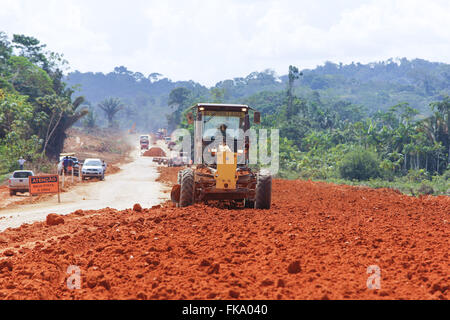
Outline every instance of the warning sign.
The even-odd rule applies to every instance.
[[[50,175],[46,176],[30,176],[29,179],[29,186],[30,194],[36,194],[55,193],[59,193],[59,179],[58,175]]]

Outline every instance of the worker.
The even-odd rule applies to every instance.
[[[24,168],[24,164],[26,161],[27,160],[23,159],[22,155],[18,161],[20,168],[20,170],[23,170]]]
[[[67,156],[65,156],[63,160],[64,173],[67,174],[68,172],[68,167],[72,166],[71,165],[71,159]],[[73,164],[73,161],[72,162]]]
[[[218,128],[218,133],[216,134],[216,138],[218,137],[222,137],[222,142],[224,145],[228,142],[236,140],[233,137],[228,134],[227,129],[228,131],[228,126],[225,124],[221,124]]]

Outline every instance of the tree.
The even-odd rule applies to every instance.
[[[89,131],[95,128],[96,128],[96,117],[95,113],[93,109],[89,109],[88,113],[85,118],[83,122],[83,127],[87,129]]]
[[[104,112],[107,117],[109,125],[109,127],[112,127],[114,118],[118,112],[125,108],[124,107],[124,106],[120,100],[121,99],[115,98],[108,98],[98,104],[98,107]]]
[[[433,111],[437,111],[434,115],[438,123],[437,124],[438,126],[436,134],[437,134],[437,141],[441,142],[448,152],[447,157],[447,164],[450,164],[450,97],[445,95],[443,101],[437,102],[432,103],[431,106]]]
[[[25,57],[12,56],[9,60],[10,70],[11,74],[8,81],[13,85],[14,89],[21,93],[28,96],[33,100],[40,96],[50,95],[54,93],[52,80],[44,70],[34,64]]]
[[[288,83],[288,87],[287,96],[288,98],[287,113],[286,112],[287,119],[295,113],[293,109],[293,87],[295,80],[299,79],[303,74],[299,71],[297,67],[293,66],[289,66]]]
[[[14,43],[13,47],[20,50],[20,55],[30,60],[30,62],[39,66],[47,71],[49,68],[49,62],[43,50],[47,46],[44,44],[40,44],[40,41],[36,38],[23,35],[14,34],[12,42]]]
[[[214,103],[223,103],[224,101],[225,94],[226,90],[225,88],[212,88],[211,91],[212,98]]]
[[[12,53],[12,48],[7,36],[5,33],[0,31],[0,76],[2,76],[2,73],[6,70],[4,70],[6,67],[6,63],[9,59]]]
[[[85,108],[78,110],[84,101],[84,97],[78,97],[72,103],[69,99],[55,95],[48,95],[46,96],[37,98],[36,101],[37,107],[35,111],[38,118],[40,119],[37,127],[39,128],[39,135],[44,142],[42,152],[51,157],[55,157],[62,151],[66,137],[66,131],[87,114],[89,109]]]
[[[189,99],[192,92],[182,86],[171,91],[168,102],[169,107],[175,110],[167,116],[167,120],[169,129],[169,131],[173,131],[181,122],[181,115],[184,110],[188,105]]]
[[[353,151],[345,155],[343,160],[339,166],[339,170],[342,178],[352,180],[367,180],[371,178],[377,178],[380,174],[380,162],[376,154],[368,150],[363,149],[358,147]]]

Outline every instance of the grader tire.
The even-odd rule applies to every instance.
[[[180,198],[179,207],[187,207],[193,205],[194,201],[194,174],[193,170],[186,170],[182,173],[181,178],[181,183]]]
[[[256,189],[255,208],[256,209],[270,209],[271,205],[272,183],[272,176],[270,175],[261,175],[259,177]]]
[[[244,207],[247,208],[254,209],[255,207],[255,201],[253,200],[245,199],[244,202]]]

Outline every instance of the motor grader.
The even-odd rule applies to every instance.
[[[240,207],[260,209],[270,209],[271,203],[272,181],[271,175],[254,170],[250,167],[250,136],[242,133],[249,132],[250,126],[250,111],[253,111],[253,123],[260,124],[260,113],[246,105],[220,104],[211,104],[201,103],[192,107],[188,115],[188,122],[194,125],[194,157],[193,166],[178,173],[178,184],[173,187],[171,194],[171,200],[179,207],[187,207],[197,203],[207,203],[211,201],[227,202]]]

